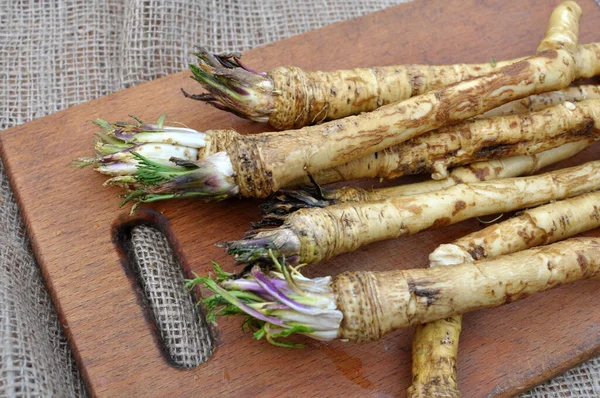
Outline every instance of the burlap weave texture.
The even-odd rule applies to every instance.
[[[0,130],[5,129],[95,98],[185,69],[191,60],[190,53],[199,43],[214,51],[241,51],[400,3],[407,0],[373,0],[301,2],[290,0],[237,1],[232,0],[193,1],[175,0],[1,0],[0,5]],[[15,201],[3,170],[0,174],[0,396],[84,396],[85,392],[58,320],[29,247]],[[210,351],[199,324],[171,304],[165,305],[165,297],[181,302],[188,302],[169,290],[179,287],[172,280],[180,277],[167,271],[159,274],[149,267],[172,267],[174,260],[165,240],[154,230],[144,227],[133,230],[134,251],[147,292],[147,298],[154,311],[166,345],[172,344],[174,361],[183,366],[192,366]],[[600,361],[595,359],[524,395],[528,397],[571,396],[600,396]]]
[[[174,365],[182,367],[194,367],[206,361],[213,352],[213,340],[210,331],[200,311],[200,307],[196,306],[191,293],[186,292],[184,275],[164,235],[156,229],[145,225],[141,225],[132,229],[131,234],[130,253],[129,257],[145,296],[147,304],[151,310],[166,353]]]

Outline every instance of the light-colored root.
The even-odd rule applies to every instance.
[[[270,201],[262,205],[263,219],[254,225],[257,227],[281,225],[285,220],[285,216],[303,208],[322,207],[349,202],[360,202],[384,200],[389,198],[421,194],[438,191],[458,184],[487,181],[498,179],[529,175],[549,165],[569,158],[589,147],[595,141],[591,139],[566,144],[556,148],[533,155],[526,155],[475,163],[465,166],[451,169],[447,178],[440,180],[431,180],[418,183],[398,185],[386,188],[368,189],[353,187],[309,189],[286,191],[274,196]]]
[[[257,231],[245,239],[227,243],[228,251],[241,263],[254,262],[266,258],[268,250],[272,249],[289,259],[306,264],[319,262],[340,254],[350,252],[370,243],[414,234],[430,228],[438,228],[472,218],[522,209],[600,189],[600,161],[593,161],[580,166],[562,169],[541,175],[458,185],[439,191],[418,195],[391,198],[379,201],[347,203],[319,208],[302,209],[287,216],[281,227],[262,231]]]
[[[546,205],[526,210],[519,215],[503,222],[491,226],[458,239],[451,244],[443,244],[430,254],[430,261],[432,266],[461,264],[501,254],[517,251],[558,241],[589,230],[600,227],[600,192],[592,192],[572,198],[554,202]]]
[[[566,239],[583,232],[600,227],[600,192],[593,192],[525,211],[521,215],[460,238],[453,243],[440,245],[430,256],[431,266],[440,266],[457,265],[516,252]],[[461,328],[461,316],[455,316],[448,318],[417,326],[413,344],[413,386],[408,390],[411,397],[426,397],[428,392],[434,390],[442,396],[457,396],[456,376],[456,368],[459,336]]]
[[[532,155],[525,155],[474,163],[469,165],[450,169],[447,179],[425,181],[420,183],[408,184],[370,190],[348,187],[331,190],[324,190],[326,198],[334,204],[338,203],[382,200],[394,197],[423,194],[433,192],[463,183],[490,181],[498,179],[530,175],[551,164],[556,163],[571,157],[592,145],[595,141],[590,139],[571,143]]]
[[[595,137],[600,133],[600,100],[587,100],[576,104],[570,103],[555,105],[538,112],[471,120],[430,132],[374,154],[321,172],[311,177],[318,183],[323,185],[339,181],[347,181],[364,178],[379,178],[392,179],[411,174],[433,173],[434,180],[447,178],[448,168],[496,158],[533,154],[557,147],[565,143],[581,140],[584,136]]]
[[[441,166],[445,168],[483,160],[474,158],[470,161],[463,158],[469,153],[462,151],[463,160],[449,156],[440,163],[438,159],[433,158],[435,152],[429,152],[428,144],[435,143],[440,133],[449,134],[446,138],[450,137],[453,132],[460,131],[461,126],[470,126],[470,121],[456,126],[437,130],[401,144],[397,147],[389,148],[366,157],[329,169],[324,170],[311,177],[321,185],[361,178],[393,178],[401,175],[433,170],[433,168]],[[567,102],[575,103],[587,100],[600,100],[600,86],[592,85],[584,85],[531,96],[508,103],[485,113],[476,118],[485,118],[514,115],[536,112]],[[308,177],[303,177],[290,186],[301,186],[310,185]],[[418,159],[419,167],[413,166],[408,167],[414,159]],[[600,42],[598,46],[598,56],[600,61]],[[414,152],[417,148],[421,152]],[[439,148],[434,145],[432,148]]]
[[[233,147],[227,150],[237,176],[240,194],[247,197],[265,197],[290,184],[309,173],[314,175],[323,170],[334,167],[396,145],[427,132],[474,117],[508,102],[531,95],[566,88],[575,78],[574,46],[570,40],[556,44],[556,49],[545,50],[530,58],[503,68],[492,74],[459,83],[396,103],[384,106],[372,112],[293,131],[246,136]],[[563,31],[565,37],[577,37],[581,8],[574,2],[565,2],[552,13],[559,18],[551,17],[550,32]],[[555,30],[553,21],[558,21]]]
[[[338,337],[356,342],[376,341],[387,333],[399,328],[424,323],[475,310],[494,307],[513,302],[568,283],[600,276],[600,238],[573,238],[561,242],[490,259],[448,267],[437,267],[386,272],[357,272],[340,274],[334,281],[337,307],[344,314]]]
[[[470,218],[512,211],[538,205],[595,190],[600,189],[600,161],[594,161],[581,166],[564,169],[538,176],[499,180],[477,183],[457,185],[443,190],[425,194],[391,198],[386,200],[371,202],[348,203],[321,208],[301,210],[289,216],[283,227],[292,229],[300,242],[300,263],[315,263],[354,250],[369,243],[411,235],[429,228],[436,228],[455,223]]]
[[[269,105],[269,123],[278,130],[285,130],[336,119],[371,111],[388,104],[405,100],[451,84],[487,74],[524,59],[521,58],[497,63],[444,65],[406,65],[340,70],[331,72],[305,71],[297,67],[278,67],[268,73],[275,95]],[[600,74],[600,42],[578,46],[575,55],[575,79],[587,78]],[[540,103],[555,99],[539,98]],[[526,104],[514,104],[517,108],[521,108]],[[535,99],[530,111],[534,110]],[[509,111],[506,106],[503,111]]]
[[[574,103],[585,100],[593,100],[600,99],[600,86],[594,85],[581,85],[551,92],[534,95],[502,105],[485,113],[478,117],[487,117],[511,115],[539,111],[552,106],[567,102],[572,102]],[[598,53],[600,59],[600,42],[598,45]],[[600,70],[597,72],[600,74]]]
[[[460,334],[462,327],[462,315],[455,315],[443,319],[416,326],[413,339],[412,370],[412,384],[408,391],[408,398],[426,398],[433,397],[458,398],[462,396],[458,387],[457,369],[458,347]]]

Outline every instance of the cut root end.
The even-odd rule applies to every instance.
[[[333,200],[327,198],[327,192],[320,189],[311,188],[307,188],[300,190],[289,190],[281,191],[276,194],[267,202],[260,206],[261,211],[265,219],[273,218],[276,219],[279,217],[288,215],[301,209],[319,207],[319,208],[326,207],[333,204]]]
[[[192,78],[201,84],[209,92],[205,94],[189,94],[182,89],[184,96],[193,99],[203,101],[219,109],[230,112],[240,117],[260,122],[267,122],[272,109],[273,82],[264,74],[253,71],[241,63],[239,54],[211,54],[205,48],[201,48],[194,54],[198,59],[198,65],[190,65],[190,69],[193,74]]]
[[[224,247],[229,255],[233,256],[238,264],[270,263],[274,256],[292,265],[296,265],[299,258],[299,254],[300,242],[297,236],[291,229],[284,227],[280,228],[250,231],[244,239],[222,243],[218,246]]]

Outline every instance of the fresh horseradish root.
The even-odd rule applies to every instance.
[[[266,197],[308,174],[313,175],[319,172],[401,143],[424,133],[471,118],[511,101],[531,95],[566,88],[576,76],[574,56],[577,44],[578,22],[582,10],[574,2],[564,2],[553,11],[546,36],[539,47],[536,55],[502,68],[491,74],[458,83],[379,108],[375,111],[297,130],[243,136],[232,131],[215,131],[201,135],[205,144],[198,161],[178,160],[175,166],[166,166],[130,151],[138,162],[136,175],[126,175],[111,181],[132,191],[129,197],[142,201],[150,201],[173,197],[192,196],[212,197],[220,199],[239,194],[244,197]],[[135,143],[138,130],[148,135],[141,124],[118,133],[128,142]],[[581,67],[590,71],[596,68],[591,61]]]
[[[593,100],[600,99],[600,86],[596,85],[582,85],[578,86],[570,87],[564,89],[530,96],[520,100],[516,100],[493,109],[478,117],[485,117],[500,116],[538,111],[561,103],[570,102],[577,102],[585,100]],[[600,50],[600,43],[597,45]],[[600,74],[599,70],[596,75]]]
[[[187,287],[202,285],[215,293],[202,301],[209,311],[207,318],[213,322],[218,315],[246,315],[244,325],[254,332],[255,339],[265,338],[273,344],[291,346],[298,345],[279,340],[295,333],[326,341],[336,338],[360,343],[378,340],[384,335],[396,329],[440,319],[474,310],[502,305],[568,283],[583,279],[598,278],[600,265],[600,238],[573,238],[569,240],[504,256],[448,267],[439,267],[381,272],[347,272],[334,277],[305,278],[295,269],[279,262],[272,252],[271,259],[275,267],[275,271],[264,271],[257,265],[238,279],[216,267],[216,280],[206,277],[198,277],[188,282]]]
[[[426,133],[397,145],[356,160],[322,171],[312,176],[312,180],[322,185],[340,181],[348,181],[363,178],[379,178],[392,179],[407,175],[430,173],[434,179],[445,179],[448,175],[448,168],[490,159],[520,155],[533,154],[588,137],[596,139],[600,136],[600,99],[583,101],[576,104],[568,102],[552,106],[537,112],[468,120],[452,126],[442,128]],[[294,185],[307,184],[304,180]]]
[[[424,398],[435,397],[458,398],[462,397],[458,385],[457,368],[458,346],[462,324],[462,315],[454,315],[442,319],[416,326],[413,339],[412,358],[412,384],[408,390],[408,398]]]
[[[201,48],[197,51],[198,65],[189,65],[194,79],[201,83],[208,93],[196,95],[183,94],[189,97],[200,100],[241,117],[260,122],[267,122],[276,129],[281,130],[296,128],[371,111],[384,105],[405,100],[413,96],[420,95],[447,85],[491,73],[522,60],[518,59],[501,62],[470,65],[466,64],[450,65],[405,65],[365,68],[327,72],[308,72],[294,66],[278,67],[267,72],[257,72],[246,67],[240,60],[241,55],[237,53],[214,55]],[[600,42],[578,46],[575,55],[575,79],[587,78],[600,74]]]
[[[513,129],[524,128],[523,134],[539,134],[540,139],[544,134],[545,126],[554,124],[545,118],[544,109],[549,108],[554,112],[560,113],[559,103],[564,105],[568,111],[577,108],[576,102],[590,100],[600,100],[600,86],[590,85],[582,85],[561,90],[530,96],[521,100],[514,101],[480,115],[476,119],[487,118],[489,125],[477,120],[469,120],[450,127],[444,127],[386,149],[301,179],[291,184],[291,186],[309,185],[315,182],[322,185],[342,181],[364,178],[391,178],[423,172],[432,172],[434,177],[445,178],[445,169],[461,164],[466,164],[480,160],[488,153],[488,157],[499,155],[484,150],[491,143],[493,134],[504,139],[515,138],[519,133]],[[524,152],[528,142],[523,142],[512,147],[508,145],[495,148],[504,148],[508,151],[502,156],[510,156],[509,151]],[[535,125],[531,124],[526,115],[514,119],[497,117],[523,114],[537,111]],[[485,136],[485,127],[489,128],[488,134],[490,141],[481,140],[478,134]],[[453,139],[447,153],[441,152],[445,145]],[[471,136],[471,130],[476,133]]]
[[[284,190],[275,195],[268,201],[260,206],[263,213],[263,219],[256,225],[267,226],[281,225],[288,214],[303,208],[322,207],[349,202],[377,201],[397,197],[427,193],[441,190],[458,184],[478,182],[528,175],[532,174],[549,165],[570,158],[588,147],[596,141],[590,139],[571,143],[532,155],[524,155],[479,162],[449,170],[448,177],[444,179],[432,180],[377,189],[365,189],[354,187],[331,188],[321,187],[317,185],[313,188],[306,188],[298,190]]]
[[[562,169],[539,175],[472,183],[460,184],[441,190],[422,194],[389,198],[384,200],[364,202],[349,202],[322,208],[301,209],[289,215],[280,227],[251,231],[244,239],[221,244],[239,263],[248,264],[269,259],[269,251],[273,251],[278,257],[283,256],[292,264],[304,264],[315,263],[356,249],[369,243],[411,235],[427,229],[441,227],[475,217],[512,211],[534,206],[600,189],[600,160],[574,167]]]
[[[430,132],[374,154],[321,172],[312,177],[318,184],[369,177],[394,178],[404,175],[433,172],[436,178],[448,177],[447,168],[492,158],[538,153],[570,142],[584,139],[597,140],[600,134],[600,99],[555,105],[539,112],[469,120]],[[195,168],[196,163],[211,153],[220,150],[219,143],[227,133],[222,131],[210,131],[202,133],[186,128],[164,126],[163,118],[158,124],[145,124],[141,122],[110,124],[101,120],[95,122],[104,129],[96,146],[97,158],[79,159],[80,164],[94,164],[98,172],[118,177],[108,180],[108,184],[118,184],[133,192],[130,198],[136,198],[140,193],[142,202],[181,196],[228,197],[237,193],[233,170],[221,151],[222,156],[208,157],[212,161],[201,167]],[[171,180],[162,184],[156,182],[171,175]],[[303,185],[304,179],[292,185]]]
[[[442,244],[428,256],[432,266],[454,265],[508,253],[555,242],[592,229],[600,227],[600,192],[592,192],[523,211],[513,218],[491,226],[458,239],[451,244]]]
[[[445,244],[438,247],[430,256],[431,266],[457,265],[517,252],[537,246],[545,245],[569,238],[580,233],[600,227],[600,192],[593,192],[524,211],[521,215],[491,226],[456,240],[453,244]],[[416,398],[436,396],[447,397],[456,397],[460,396],[457,384],[457,363],[458,345],[462,324],[462,318],[459,314],[425,324],[416,326],[413,344],[413,383],[408,392],[409,397]]]

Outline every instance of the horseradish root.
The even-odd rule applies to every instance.
[[[204,101],[222,110],[231,112],[241,117],[260,122],[267,122],[276,129],[281,130],[297,128],[329,120],[339,119],[364,112],[372,111],[381,106],[400,101],[461,81],[484,75],[523,60],[519,59],[495,63],[446,65],[404,65],[343,70],[328,72],[308,72],[296,67],[278,67],[266,73],[253,71],[241,63],[239,54],[227,54],[213,55],[200,48],[197,54],[198,65],[190,65],[194,79],[201,83],[208,93],[197,95],[184,94],[189,97]],[[600,42],[579,46],[575,55],[575,79],[587,78],[600,74]]]
[[[600,100],[585,100],[574,105],[569,103],[556,105],[535,113],[494,117],[487,119],[469,120],[450,127],[443,128],[430,132],[374,154],[324,171],[312,177],[320,184],[367,177],[394,178],[404,175],[431,172],[438,177],[447,176],[447,168],[493,158],[537,153],[570,142],[586,138],[597,139],[600,132]],[[127,189],[133,187],[133,191],[148,192],[141,200],[151,201],[157,198],[226,196],[237,193],[233,170],[220,146],[231,135],[226,131],[209,131],[204,134],[188,128],[162,126],[162,124],[122,123],[109,124],[103,121],[96,121],[105,131],[99,135],[100,141],[96,145],[97,157],[93,159],[79,159],[84,164],[94,164],[98,172],[116,176],[107,183],[119,183]],[[209,159],[206,163],[198,162],[203,158]]]
[[[494,73],[452,85],[393,104],[384,106],[372,112],[298,130],[243,136],[231,131],[211,132],[211,139],[206,135],[205,153],[215,153],[195,162],[179,161],[173,169],[136,155],[139,162],[138,174],[114,181],[134,191],[130,197],[143,201],[157,200],[166,197],[185,196],[188,192],[196,196],[223,198],[237,193],[245,197],[265,197],[309,174],[313,175],[319,172],[398,144],[432,130],[471,118],[508,102],[534,94],[561,89],[571,83],[575,76],[575,55],[579,20],[581,9],[574,2],[564,2],[553,11],[547,34],[537,55],[502,68]],[[584,70],[596,68],[590,62]],[[553,37],[559,37],[560,41],[553,41]]]
[[[454,243],[441,245],[429,255],[430,261],[432,266],[460,264],[464,262],[471,262],[488,257],[517,251],[558,241],[595,228],[600,227],[600,192],[593,192],[558,201],[542,206],[526,210],[519,215],[500,223],[491,226],[458,239]]]
[[[321,207],[350,202],[377,201],[397,197],[427,193],[441,190],[459,184],[485,181],[529,175],[549,165],[569,158],[587,148],[596,141],[589,139],[566,144],[534,155],[525,155],[479,162],[449,170],[448,177],[444,179],[426,181],[422,182],[368,190],[354,187],[330,188],[320,187],[281,191],[261,206],[264,218],[257,225],[267,226],[279,225],[285,220],[285,216],[302,208]]]
[[[238,280],[217,268],[217,282],[208,277],[198,277],[188,283],[189,288],[200,283],[216,294],[203,300],[209,311],[208,319],[214,320],[217,315],[247,315],[245,325],[253,329],[255,338],[266,338],[269,342],[280,345],[295,345],[279,340],[296,332],[320,340],[331,340],[337,338],[359,343],[377,340],[393,330],[479,309],[493,307],[523,299],[533,294],[582,279],[598,278],[600,265],[600,238],[574,238],[562,242],[491,259],[449,267],[439,267],[381,272],[352,272],[333,277],[311,279],[300,276],[297,270],[278,263],[274,254],[271,258],[277,270],[264,272],[258,265]]]
[[[486,127],[490,128],[489,145],[492,140],[493,134],[515,136],[516,131],[509,133],[511,124],[514,128],[526,126],[527,133],[537,131],[542,137],[545,125],[553,125],[541,111],[547,108],[559,113],[557,106],[564,103],[565,109],[577,107],[576,102],[590,100],[600,100],[600,86],[584,85],[527,97],[521,100],[514,101],[493,109],[476,118],[489,118],[489,127],[483,122],[469,120],[453,126],[439,129],[370,155],[320,172],[309,177],[305,177],[290,185],[295,186],[309,185],[313,180],[322,185],[336,182],[362,178],[394,178],[404,175],[425,172],[433,172],[436,177],[444,177],[446,168],[483,160],[477,157],[485,154],[484,146],[477,148],[477,144],[484,145],[484,141],[479,140],[477,133],[486,135]],[[525,115],[519,118],[497,118],[499,116],[517,115],[536,112],[537,121],[529,125],[530,121]],[[447,153],[441,152],[449,139],[460,138],[449,145]],[[520,149],[506,146],[496,148],[517,151]],[[467,147],[456,147],[465,143]],[[488,156],[495,156],[491,151]],[[596,114],[597,110],[591,109]],[[504,156],[510,156],[507,152]],[[471,130],[475,133],[470,135]]]
[[[457,367],[458,347],[462,323],[462,315],[455,315],[416,326],[413,339],[412,358],[412,384],[408,390],[408,398],[424,398],[433,397],[458,398],[462,396],[458,387]]]
[[[521,215],[460,238],[453,243],[440,245],[430,256],[431,266],[455,265],[512,253],[566,239],[583,232],[600,227],[600,192],[593,192],[524,211]],[[425,324],[416,326],[413,342],[413,383],[409,391],[409,398],[423,398],[433,396],[456,397],[460,396],[457,384],[456,366],[457,362],[458,344],[461,328],[462,317],[457,315]]]
[[[580,85],[582,86],[569,87],[564,89],[530,96],[520,100],[513,101],[491,110],[480,116],[481,117],[501,116],[526,113],[538,111],[552,106],[567,102],[574,103],[585,100],[596,100],[600,99],[600,86],[594,85]],[[599,50],[598,54],[600,57],[600,42],[597,46]],[[600,74],[599,69],[597,74]]]
[[[584,138],[593,137],[597,139],[600,134],[600,99],[583,101],[576,104],[570,103],[558,104],[536,112],[505,116],[468,120],[458,124],[429,132],[402,143],[367,156],[321,172],[312,176],[313,180],[322,185],[340,181],[348,181],[363,178],[380,178],[391,179],[413,174],[432,173],[434,179],[446,178],[448,168],[490,159],[521,155],[533,154]]]
[[[273,250],[277,256],[283,256],[295,264],[315,263],[354,250],[369,243],[411,235],[426,229],[441,227],[475,217],[512,211],[530,207],[600,189],[600,161],[593,161],[580,166],[562,169],[540,175],[457,185],[443,190],[423,194],[391,198],[385,200],[368,202],[351,202],[320,208],[301,209],[287,217],[281,227],[254,231],[244,239],[223,244],[239,263],[251,263],[267,259],[269,250]]]

